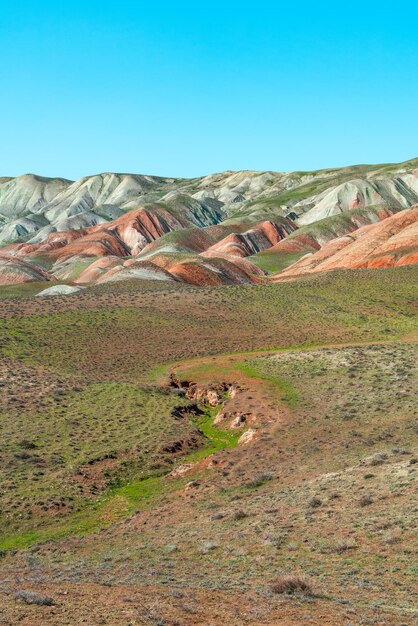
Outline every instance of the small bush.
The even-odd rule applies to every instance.
[[[267,482],[272,480],[273,476],[269,473],[260,473],[252,480],[245,484],[249,488],[256,488],[262,485]]]
[[[373,500],[370,494],[366,494],[362,496],[359,501],[359,505],[362,507],[368,506],[368,505],[372,504]]]
[[[401,537],[399,533],[395,531],[394,533],[390,533],[386,534],[383,538],[383,543],[388,545],[392,545],[401,541]]]
[[[356,549],[357,548],[357,544],[354,540],[346,539],[347,540],[342,540],[337,542],[333,547],[333,551],[338,554],[341,554],[347,551]]]
[[[307,579],[303,576],[289,575],[281,575],[277,580],[272,586],[273,593],[277,594],[281,594],[296,595],[294,594],[312,595],[312,589],[311,585]]]
[[[199,547],[198,552],[201,555],[205,555],[209,553],[210,551],[215,550],[218,546],[219,545],[211,542],[205,542]]]
[[[275,533],[271,535],[269,535],[268,539],[272,545],[276,547],[276,548],[280,548],[284,543],[287,537],[287,534],[283,533]]]
[[[313,497],[309,502],[309,507],[312,508],[317,508],[321,506],[322,502],[318,497]]]
[[[371,457],[369,464],[371,466],[375,466],[383,464],[388,458],[388,455],[385,453],[378,453]]]
[[[41,606],[54,606],[55,602],[52,597],[47,596],[43,596],[34,592],[28,591],[20,591],[15,594],[14,599],[21,600],[27,604],[33,604]]]

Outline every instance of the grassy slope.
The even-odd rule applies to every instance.
[[[12,314],[0,321],[1,352],[8,356],[69,374],[75,372],[89,380],[147,381],[150,369],[161,363],[201,355],[272,347],[363,340],[401,335],[414,328],[413,284],[416,279],[418,268],[407,267],[377,271],[338,272],[282,285],[213,288],[184,288],[176,290],[159,286],[156,291],[139,291],[134,282],[123,287],[86,290],[81,296],[11,305],[9,301],[6,306]]]
[[[47,465],[40,477],[45,496],[55,500],[57,483],[64,494],[73,486],[64,470],[119,448],[126,454],[107,488],[96,496],[76,498],[75,507],[35,532],[28,517],[14,518],[15,530],[3,539],[5,549],[97,530],[133,513],[132,524],[108,530],[105,543],[100,534],[73,541],[65,549],[39,550],[35,559],[61,576],[73,575],[80,558],[101,582],[111,569],[114,580],[173,585],[166,557],[168,545],[176,546],[169,559],[175,568],[177,584],[219,589],[265,588],[265,583],[282,571],[304,571],[315,581],[316,590],[331,597],[348,596],[365,605],[379,598],[374,571],[384,580],[386,603],[409,612],[412,473],[408,470],[412,440],[410,367],[413,357],[410,347],[394,345],[335,356],[333,350],[289,356],[241,359],[240,369],[263,384],[263,379],[277,386],[277,402],[287,404],[294,422],[264,432],[253,446],[234,449],[238,435],[213,429],[211,413],[198,420],[199,428],[211,438],[199,449],[176,457],[175,463],[195,461],[216,450],[222,463],[210,473],[195,476],[205,487],[196,497],[178,496],[189,477],[167,483],[158,476],[167,466],[153,468],[148,480],[142,480],[150,463],[162,461],[150,444],[170,433],[172,421],[162,408],[180,400],[137,385],[149,383],[162,363],[211,354],[342,342],[395,340],[416,330],[415,290],[417,267],[370,271],[338,272],[289,284],[262,287],[206,289],[159,287],[139,290],[135,283],[86,290],[80,298],[62,298],[43,303],[27,300],[3,301],[0,340],[1,352],[19,368],[19,362],[60,375],[64,381],[75,373],[84,391],[49,397],[37,416],[3,412],[8,472],[7,506],[16,513],[36,494],[26,482],[35,475],[28,459],[15,459],[22,430],[41,449],[64,457],[64,466]],[[386,453],[388,458],[369,469],[367,457]],[[131,461],[137,446],[151,447],[141,460]],[[359,503],[370,491],[372,503],[365,509]],[[222,375],[214,359],[212,372]]]
[[[71,420],[71,412],[64,412],[60,420],[46,420],[48,424],[44,431],[39,423],[41,416],[35,415],[34,427],[28,431],[26,425],[30,422],[26,415],[11,423],[2,416],[6,439],[1,452],[4,460],[13,459],[13,453],[22,451],[19,442],[23,431],[36,445],[36,456],[43,454],[49,457],[41,471],[34,471],[32,456],[15,466],[9,461],[2,477],[2,483],[5,489],[13,486],[13,494],[3,498],[2,506],[0,551],[28,547],[40,542],[94,532],[116,523],[141,508],[155,506],[166,496],[187,484],[188,478],[166,480],[166,476],[178,463],[193,463],[221,450],[235,448],[243,429],[231,433],[213,425],[217,410],[203,407],[204,413],[198,418],[177,423],[171,418],[167,410],[180,402],[178,398],[149,393],[151,400],[145,396],[145,392],[119,384],[112,386],[112,397],[97,399],[91,389],[87,389],[88,405],[97,407],[94,414],[95,429],[88,415],[76,413],[82,427],[80,435],[75,428],[70,437],[61,431]],[[99,490],[94,482],[87,482],[87,493],[76,493],[80,484],[75,478],[86,475],[85,471],[97,460],[105,460],[109,457],[118,461],[103,473],[107,478],[103,488]],[[195,436],[197,449],[186,454],[171,456],[161,452],[162,447],[191,434]],[[114,403],[116,394],[124,420],[106,419],[97,409],[107,400],[106,408]],[[142,415],[132,412],[132,406],[143,406]],[[127,449],[132,453],[127,458],[116,454]],[[64,460],[56,472],[57,458]],[[57,511],[55,505],[66,509]],[[101,396],[108,390],[100,389]]]
[[[236,366],[260,381],[267,380],[277,385],[277,411],[283,401],[291,410],[290,420],[260,431],[261,437],[247,449],[230,449],[227,456],[218,456],[223,466],[209,474],[193,476],[203,484],[196,490],[154,501],[155,511],[140,499],[140,511],[126,526],[108,530],[105,543],[99,534],[66,544],[63,552],[59,544],[36,552],[35,560],[63,576],[80,577],[79,561],[100,582],[115,585],[120,581],[153,585],[157,582],[168,588],[216,589],[222,603],[223,593],[247,593],[251,588],[259,592],[258,606],[262,606],[267,583],[282,573],[302,572],[310,578],[316,594],[337,607],[342,600],[361,624],[364,610],[391,611],[381,620],[388,624],[413,623],[413,599],[414,503],[413,492],[416,470],[413,454],[416,437],[413,426],[414,397],[418,380],[413,370],[417,350],[412,345],[391,343],[376,345],[291,351],[263,357],[242,357]],[[302,599],[300,609],[304,616],[308,605]],[[181,480],[174,487],[185,487]],[[212,364],[215,377],[216,358]]]
[[[94,464],[106,463],[107,485],[117,483],[122,473],[124,484],[132,479],[146,476],[160,455],[157,450],[173,441],[189,436],[193,431],[187,423],[173,421],[170,410],[183,401],[154,391],[142,390],[131,384],[99,383],[74,391],[55,390],[36,411],[9,410],[0,413],[0,427],[3,434],[0,446],[0,453],[3,460],[1,478],[2,488],[0,521],[3,530],[16,530],[26,526],[40,525],[48,519],[79,511],[102,492],[94,471]]]
[[[259,253],[253,256],[249,257],[250,261],[269,274],[277,273],[285,269],[294,263],[307,253],[305,252],[286,254],[279,253],[267,250]]]

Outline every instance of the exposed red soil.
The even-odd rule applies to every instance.
[[[119,257],[111,255],[111,256],[102,257],[91,263],[78,277],[75,282],[79,284],[89,283],[93,283],[98,281],[102,275],[107,273],[111,269],[121,264],[121,260]]]
[[[354,214],[349,216],[349,218],[343,225],[341,224],[336,228],[331,225],[327,228],[318,230],[318,233],[314,228],[312,233],[300,232],[296,232],[291,238],[280,241],[267,250],[269,252],[285,255],[304,252],[309,253],[314,252],[318,250],[327,243],[339,237],[353,232],[362,227],[370,224],[370,220],[377,217],[379,220],[383,220],[393,215],[393,211],[389,209],[381,209],[377,211],[371,211],[370,214]]]
[[[202,257],[175,263],[169,267],[170,273],[184,282],[194,285],[207,286],[213,286],[229,284],[244,284],[260,282],[262,273],[254,264],[242,259],[221,258],[218,254],[214,259],[206,262]]]
[[[53,233],[49,235],[40,244],[17,244],[6,247],[8,254],[17,254],[21,256],[35,256],[41,254],[45,254],[55,260],[64,260],[76,255],[91,256],[102,256],[113,255],[120,256],[137,255],[149,242],[157,239],[167,232],[183,228],[183,224],[164,209],[158,207],[151,211],[143,209],[135,209],[108,223],[79,230],[73,230],[62,233]]]
[[[0,254],[0,286],[12,285],[29,281],[45,281],[54,280],[54,277],[46,271],[39,267],[27,262],[22,259],[12,258],[4,254]]]
[[[214,240],[218,237],[221,236],[226,227],[221,225],[211,226],[203,228],[190,228],[178,233],[176,240],[176,244],[198,254],[212,245]],[[160,248],[163,243],[157,240],[148,244],[142,251],[144,255],[154,252]]]
[[[262,276],[262,271],[249,261],[239,258],[232,259],[229,255],[220,256],[214,253],[212,261],[203,259],[199,256],[182,261],[176,261],[171,254],[154,256],[151,261],[134,258],[129,258],[125,260],[115,256],[100,258],[95,261],[82,272],[74,281],[78,284],[87,284],[93,282],[99,284],[113,279],[135,277],[135,271],[138,270],[138,275],[146,280],[148,271],[151,277],[169,280],[176,280],[195,285],[217,285],[259,282]]]
[[[275,245],[268,249],[268,252],[280,253],[285,254],[290,254],[305,251],[307,252],[311,251],[320,249],[320,244],[311,236],[303,234],[298,234],[290,240],[283,240],[279,242]]]
[[[212,286],[263,282],[263,271],[244,258],[262,251],[283,255],[307,253],[305,257],[272,278],[273,282],[309,273],[327,271],[338,268],[386,267],[416,263],[418,256],[416,241],[418,237],[416,221],[416,207],[393,215],[393,211],[386,209],[351,215],[347,221],[306,232],[295,232],[296,226],[291,220],[284,218],[279,222],[265,221],[244,232],[245,223],[236,226],[236,232],[230,233],[231,226],[222,224],[201,229],[191,228],[160,206],[149,209],[135,209],[108,223],[77,230],[50,234],[42,242],[35,244],[14,244],[6,247],[0,257],[0,284],[7,285],[34,280],[54,280],[54,276],[38,266],[25,262],[22,257],[44,256],[55,262],[69,262],[69,271],[71,276],[71,262],[96,258],[73,282],[83,284],[101,283],[110,280],[126,280],[133,277],[151,280],[175,280],[199,286]],[[171,252],[163,252],[154,256],[151,261],[138,255],[157,251],[161,245],[158,240],[165,234],[175,230],[179,232],[175,245],[195,253],[187,258]],[[125,257],[139,257],[136,266],[132,260]],[[382,222],[369,224],[378,217]]]
[[[343,269],[388,267],[411,264],[418,262],[418,205],[395,214],[377,223],[364,226],[349,234],[326,243],[315,253],[304,257],[282,272],[276,275],[271,279],[274,281],[316,272],[322,272],[337,269]]]
[[[92,583],[67,582],[42,584],[9,582],[3,595],[0,616],[3,626],[13,626],[18,623],[24,626],[31,626],[41,623],[45,626],[73,626],[77,624],[117,626],[121,625],[142,626],[146,624],[164,624],[168,626],[240,626],[246,624],[265,626],[299,626],[303,623],[313,626],[341,626],[347,624],[347,607],[324,599],[298,599],[275,595],[268,597],[256,592],[227,591],[203,590],[192,588],[180,588],[176,593],[164,586],[127,585],[103,585]],[[398,618],[378,609],[362,611],[361,617],[377,625],[396,626]],[[14,595],[23,590],[50,596],[56,603],[52,606],[39,606],[27,604]]]
[[[278,224],[270,221],[266,221],[255,227],[243,233],[232,233],[209,248],[207,252],[219,252],[240,257],[244,257],[252,255],[274,245],[278,242],[284,239],[287,235],[296,230],[296,225],[290,220],[284,218],[282,223]]]

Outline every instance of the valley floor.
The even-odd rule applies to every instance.
[[[279,285],[196,289],[122,283],[40,302],[29,297],[0,300],[1,401],[0,586],[0,623],[5,625],[82,624],[137,625],[352,624],[413,625],[418,617],[414,584],[417,448],[417,370],[416,266],[384,270],[341,272]],[[277,593],[277,582],[302,575],[308,587],[293,594]]]

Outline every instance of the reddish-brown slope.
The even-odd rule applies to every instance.
[[[235,284],[259,282],[262,278],[262,271],[246,259],[228,257],[222,258],[217,256],[205,259],[198,255],[190,256],[185,259],[177,255],[162,254],[151,258],[152,262],[136,257],[125,259],[114,256],[102,257],[92,262],[74,281],[78,284],[99,283],[111,280],[122,280],[130,278],[141,278],[145,280],[174,280],[196,285],[214,285]]]
[[[138,209],[131,211],[112,221],[107,223],[83,229],[50,234],[42,242],[34,244],[19,244],[8,246],[6,250],[8,254],[16,254],[20,256],[35,256],[41,254],[46,254],[56,260],[64,260],[76,255],[85,256],[105,256],[109,255],[122,256],[136,255],[150,242],[155,240],[170,231],[183,228],[183,224],[163,208],[158,207],[151,211],[144,209]]]
[[[32,281],[45,281],[54,280],[54,277],[39,267],[20,259],[12,258],[2,254],[0,256],[0,286],[10,285]]]
[[[364,226],[349,234],[326,243],[322,248],[313,254],[307,255],[282,272],[274,276],[271,280],[280,280],[306,274],[344,268],[363,268],[386,267],[418,263],[418,205],[395,214],[380,222]]]
[[[240,257],[245,257],[253,255],[274,245],[278,242],[284,239],[292,232],[296,230],[296,226],[290,219],[283,219],[282,223],[278,223],[266,221],[251,229],[243,233],[232,233],[220,241],[208,248],[208,253],[219,252]]]
[[[169,269],[170,274],[183,282],[195,285],[207,285],[212,286],[230,284],[245,284],[259,282],[262,280],[262,271],[250,262],[243,259],[234,259],[234,260],[217,257],[212,259],[205,259],[200,256],[194,259],[173,263]]]
[[[280,241],[267,250],[270,252],[286,255],[306,251],[307,253],[318,250],[326,243],[339,237],[355,231],[363,226],[385,219],[393,214],[393,211],[389,209],[381,209],[377,210],[371,209],[366,212],[359,212],[353,211],[344,215],[342,221],[336,220],[335,216],[301,228],[288,239]]]

